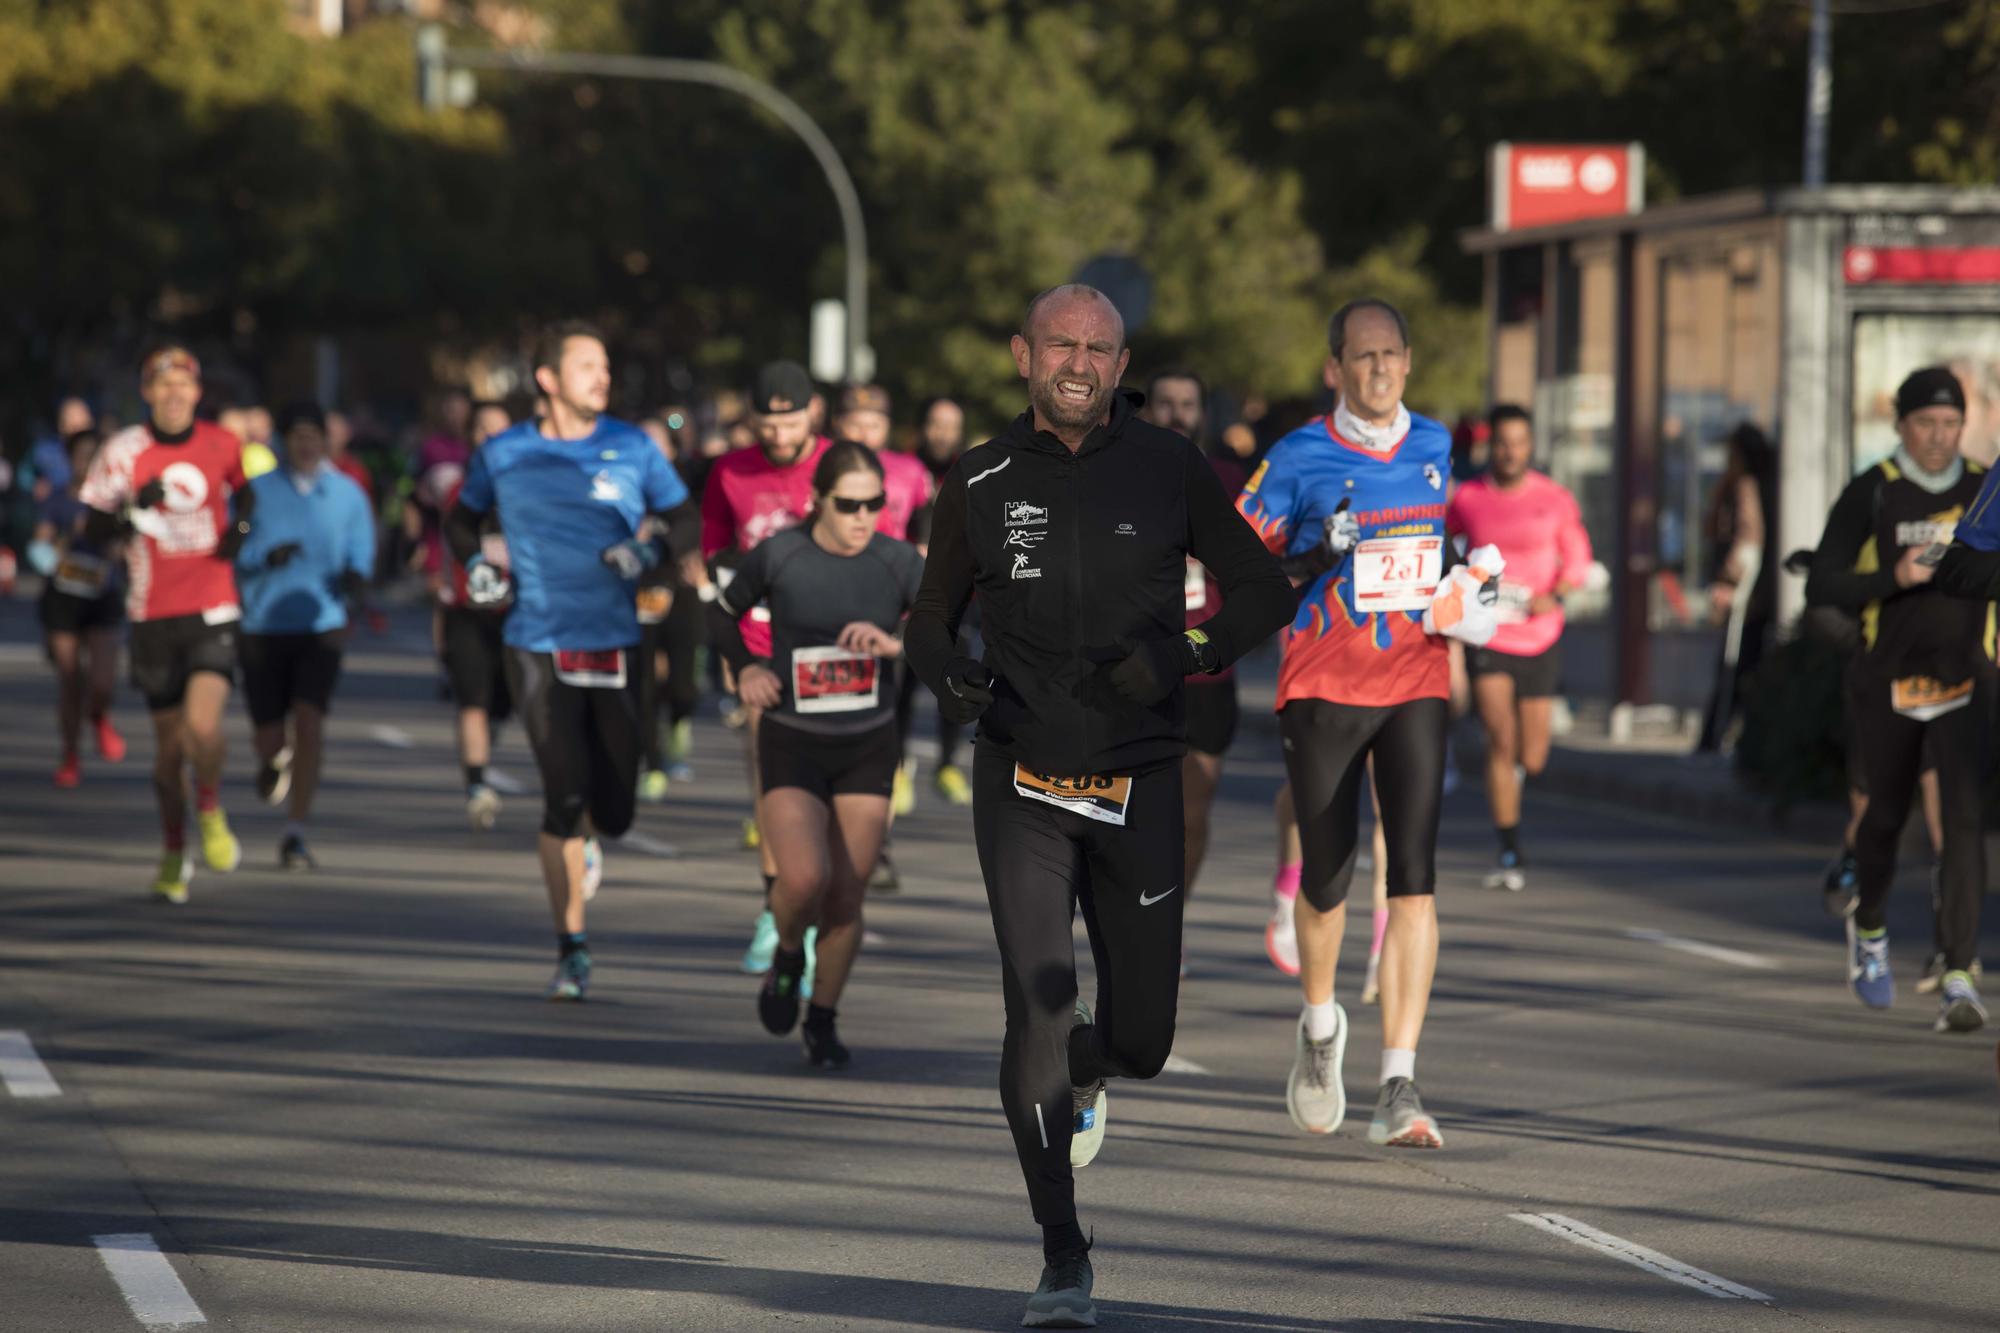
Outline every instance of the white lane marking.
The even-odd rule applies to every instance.
[[[633,850],[657,857],[674,858],[679,856],[678,850],[672,845],[652,838],[645,834],[629,832],[619,838],[610,840],[611,845],[623,850]]]
[[[14,1098],[34,1098],[60,1096],[61,1089],[36,1052],[31,1040],[23,1030],[0,1030],[0,1080]]]
[[[1163,1073],[1179,1073],[1204,1076],[1209,1076],[1212,1072],[1195,1062],[1171,1053],[1163,1066]]]
[[[100,1256],[137,1319],[149,1329],[177,1328],[207,1323],[205,1317],[151,1236],[145,1233],[117,1233],[92,1236]]]
[[[505,771],[490,765],[486,772],[486,782],[497,792],[504,795],[520,795],[527,789],[522,782]]]
[[[406,731],[399,727],[385,724],[377,724],[371,728],[370,735],[376,742],[387,747],[400,750],[414,749],[415,739]]]
[[[1667,948],[1751,969],[1762,970],[1775,970],[1779,966],[1773,961],[1760,955],[1670,935],[1650,929],[1628,929],[1623,933],[1635,940],[1656,943]]]
[[[1770,1304],[1775,1303],[1774,1297],[1682,1263],[1659,1252],[1607,1233],[1564,1215],[1518,1213],[1509,1215],[1511,1219],[1538,1228],[1585,1248],[1594,1250],[1717,1298],[1741,1299]]]

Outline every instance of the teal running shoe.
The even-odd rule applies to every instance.
[[[758,917],[753,932],[753,936],[741,960],[741,970],[746,974],[761,974],[769,971],[778,943],[778,934],[773,913],[765,909]]]

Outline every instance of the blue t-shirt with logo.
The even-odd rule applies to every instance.
[[[545,437],[534,422],[522,423],[488,440],[472,457],[458,502],[477,514],[496,510],[507,544],[516,601],[504,627],[505,643],[528,651],[603,650],[633,646],[640,640],[634,584],[602,560],[603,550],[636,535],[646,514],[671,510],[688,500],[687,488],[651,439],[632,424],[600,415],[590,436],[572,441]]]

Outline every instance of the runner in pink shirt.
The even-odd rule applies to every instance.
[[[1522,777],[1540,775],[1550,754],[1552,707],[1560,670],[1558,643],[1564,627],[1563,597],[1584,582],[1593,557],[1576,500],[1565,487],[1531,468],[1534,446],[1532,418],[1523,408],[1505,403],[1492,409],[1490,471],[1459,486],[1449,503],[1446,525],[1472,548],[1490,544],[1501,550],[1507,565],[1501,581],[1502,623],[1487,646],[1466,651],[1476,705],[1487,735],[1486,787],[1501,852],[1486,885],[1518,891],[1525,887],[1524,863],[1518,843]]]
[[[713,600],[732,578],[734,561],[773,535],[801,523],[813,508],[813,469],[831,441],[814,433],[811,408],[817,392],[806,370],[793,361],[767,363],[757,374],[750,396],[750,419],[758,444],[722,455],[712,466],[703,490],[701,552],[713,572],[713,581],[696,589],[703,602]],[[768,972],[779,937],[769,902],[776,875],[775,863],[761,836],[760,783],[756,757],[760,710],[745,704],[749,724],[745,727],[754,815],[744,823],[744,846],[759,850],[764,886],[764,906],[741,964],[744,972],[757,975]],[[746,612],[738,624],[752,657],[768,658],[773,650],[769,609],[759,604]]]

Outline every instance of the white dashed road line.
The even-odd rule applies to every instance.
[[[0,1030],[0,1081],[14,1098],[52,1097],[61,1095],[61,1089],[38,1055],[28,1035],[22,1030]]]
[[[498,767],[489,766],[486,771],[486,781],[495,791],[503,795],[520,795],[527,789],[521,781]]]
[[[137,1319],[149,1329],[173,1329],[205,1324],[207,1320],[151,1236],[145,1233],[117,1233],[92,1236],[100,1257]]]
[[[1623,933],[1635,940],[1656,943],[1666,948],[1746,968],[1760,970],[1776,970],[1779,965],[1764,956],[1675,936],[1648,929],[1628,929]]]
[[[1591,1249],[1720,1299],[1740,1299],[1769,1304],[1776,1302],[1774,1297],[1684,1264],[1652,1249],[1632,1243],[1561,1214],[1509,1214],[1511,1219],[1541,1229],[1587,1249]]]
[[[1163,1066],[1163,1072],[1208,1076],[1212,1072],[1195,1062],[1176,1055],[1170,1054]]]
[[[410,733],[399,727],[386,724],[378,724],[371,728],[370,735],[376,742],[387,747],[400,750],[408,750],[414,748],[414,740]]]
[[[670,844],[637,832],[628,832],[621,837],[607,840],[610,846],[623,850],[630,850],[661,858],[675,858],[679,856],[677,848]]]

